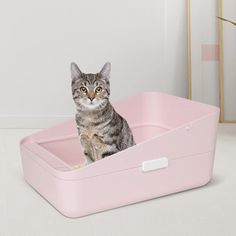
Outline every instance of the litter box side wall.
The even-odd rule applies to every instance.
[[[68,181],[63,179],[61,179],[54,175],[49,169],[45,168],[45,166],[36,161],[40,158],[36,157],[38,156],[23,146],[21,146],[21,150],[22,164],[24,176],[25,181],[32,187],[53,206],[64,215],[68,217],[79,217],[83,211],[81,208],[85,203],[85,199],[81,199],[82,195],[81,190],[84,190],[80,185],[81,182],[74,181],[72,180]]]

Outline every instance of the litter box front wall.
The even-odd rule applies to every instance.
[[[153,198],[196,187],[206,184],[211,179],[212,153],[198,155],[191,158],[170,161],[168,168],[148,172],[144,173],[140,167],[135,168],[118,172],[111,173],[107,175],[103,175],[78,181],[66,181],[57,184],[60,186],[58,193],[60,192],[57,208],[63,215],[71,217],[78,217],[130,204],[135,203]]]
[[[58,210],[64,215],[70,217],[78,217],[113,208],[161,196],[199,186],[205,184],[210,180],[212,172],[211,173],[213,153],[200,154],[192,157],[182,158],[179,160],[170,160],[167,168],[143,173],[140,167],[130,169],[80,180],[63,180],[56,177],[48,172],[31,159],[24,160],[24,175],[27,182]]]

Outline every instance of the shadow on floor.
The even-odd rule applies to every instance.
[[[224,178],[223,177],[218,175],[214,175],[210,181],[206,186],[209,187],[214,187],[222,183],[223,181],[224,183]]]

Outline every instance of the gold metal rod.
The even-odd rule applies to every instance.
[[[219,47],[219,89],[220,107],[220,122],[224,122],[224,64],[223,45],[223,27],[222,20],[218,20],[218,29]],[[218,0],[218,16],[221,17],[222,17],[222,0]]]
[[[191,15],[190,0],[187,0],[187,48],[188,52],[187,59],[187,70],[188,88],[188,98],[191,99],[192,99],[192,70],[191,53]]]

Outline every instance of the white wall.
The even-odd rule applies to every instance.
[[[71,98],[69,65],[71,61],[76,61],[84,72],[97,72],[106,61],[112,61],[112,100],[117,100],[141,91],[152,90],[158,90],[185,97],[187,92],[186,65],[186,12],[185,1],[163,0],[147,0],[143,1],[131,0],[121,0],[117,1],[105,0],[96,1],[86,0],[48,1],[44,0],[38,1],[24,0],[20,1],[5,1],[0,7],[0,27],[1,31],[0,44],[0,127],[45,127],[61,120],[65,117],[74,116],[74,105]]]

